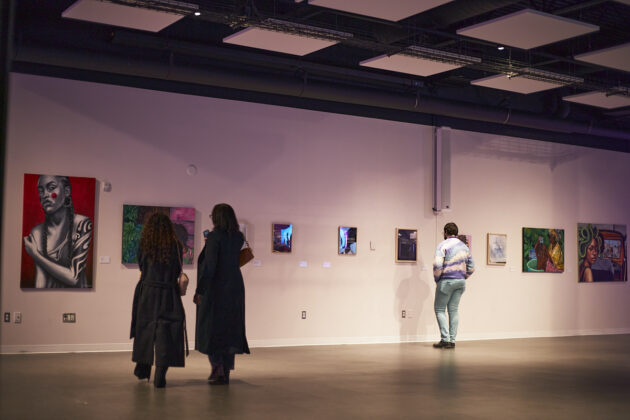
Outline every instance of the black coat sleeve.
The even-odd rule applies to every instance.
[[[201,275],[198,280],[196,293],[202,295],[208,290],[209,290],[216,271],[218,259],[219,247],[219,243],[218,238],[211,234],[207,240],[203,251],[204,255],[202,265],[204,267],[198,267],[198,270],[201,270]]]

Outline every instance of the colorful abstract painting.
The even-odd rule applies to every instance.
[[[577,228],[578,254],[578,282],[583,283],[598,282],[627,281],[627,233],[625,225],[605,224],[594,224],[580,223]]]
[[[560,273],[564,272],[564,229],[530,228],[523,228],[522,236],[523,244],[522,253],[523,259],[522,272],[539,272]]]
[[[95,189],[96,183],[95,178],[89,178],[54,175],[24,174],[24,185],[21,271],[20,288],[53,289],[63,288],[82,289],[89,289],[93,287],[93,252],[92,241],[94,234]]]
[[[122,263],[127,264],[138,264],[137,253],[141,235],[144,224],[150,214],[156,212],[160,212],[168,215],[174,226],[177,237],[181,241],[184,246],[183,253],[183,260],[184,264],[192,264],[194,259],[194,229],[195,209],[188,207],[167,207],[132,205],[123,205],[123,223],[122,246]]]
[[[417,229],[404,229],[396,228],[396,262],[417,262],[417,245],[418,233]]]
[[[272,226],[272,251],[280,253],[290,253],[292,250],[293,228],[293,224],[273,223]]]
[[[338,255],[356,255],[357,251],[357,227],[348,227],[340,226],[338,229]]]

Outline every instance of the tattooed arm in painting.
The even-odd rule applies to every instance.
[[[72,233],[72,241],[70,265],[67,267],[55,261],[44,255],[38,244],[41,244],[41,232],[36,229],[33,230],[29,236],[24,239],[26,252],[33,258],[36,265],[36,288],[51,287],[55,287],[52,283],[58,282],[69,287],[86,287],[81,280],[85,278],[85,269],[91,241],[93,229],[92,221],[88,217],[81,215],[75,215]]]

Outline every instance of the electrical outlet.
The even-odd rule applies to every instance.
[[[402,315],[401,313],[402,317],[402,318],[406,318],[406,310],[402,310]]]
[[[64,313],[62,318],[62,322],[65,323],[75,323],[76,321],[76,313]]]
[[[10,312],[5,312],[4,315],[4,322],[10,322]]]
[[[14,312],[14,323],[16,323],[17,324],[22,322],[21,312]]]
[[[302,311],[301,314],[301,319],[306,319],[306,311]]]

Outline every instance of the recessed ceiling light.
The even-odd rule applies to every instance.
[[[194,14],[195,16],[199,16],[202,14],[199,12],[195,12]]]
[[[499,46],[498,49],[500,51],[502,51],[506,48],[503,46]]]

